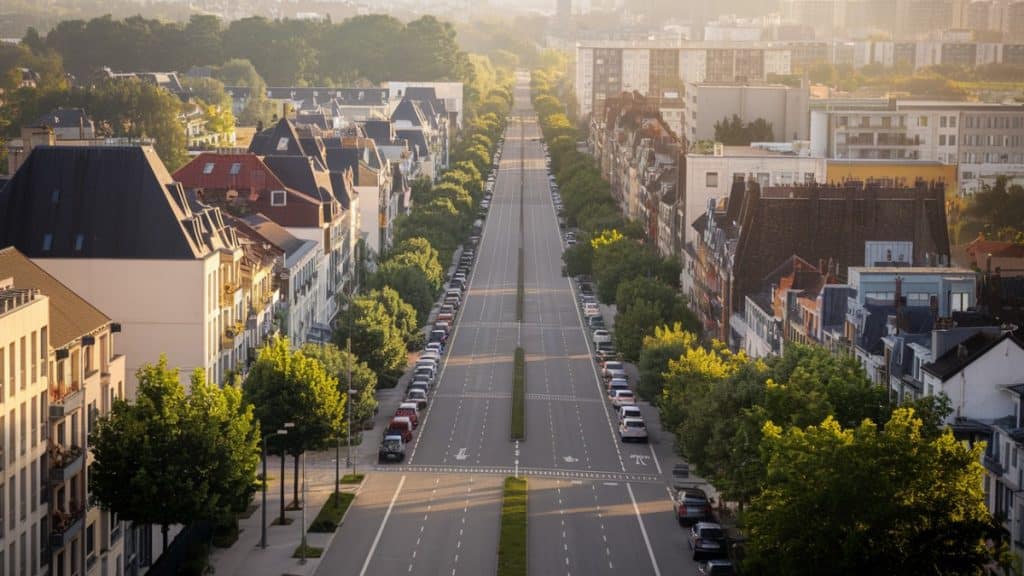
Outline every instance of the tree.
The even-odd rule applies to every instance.
[[[640,379],[637,385],[637,390],[640,397],[652,402],[657,402],[661,397],[664,384],[664,374],[668,369],[669,361],[681,357],[686,349],[696,347],[697,339],[694,333],[683,330],[681,323],[676,323],[670,326],[663,326],[655,327],[654,334],[644,337],[638,363]]]
[[[377,289],[370,290],[365,296],[376,300],[382,304],[388,315],[392,318],[395,328],[402,336],[407,347],[411,348],[421,340],[422,336],[420,332],[417,311],[409,304],[404,301],[398,291],[386,284]]]
[[[294,458],[294,478],[298,479],[298,457],[307,451],[321,448],[332,438],[336,437],[343,424],[346,396],[339,395],[337,381],[334,375],[329,373],[318,359],[305,356],[301,351],[291,351],[287,339],[275,336],[260,349],[257,358],[245,380],[243,388],[246,400],[255,406],[255,415],[263,430],[279,430],[287,423],[295,423],[286,436],[274,441],[283,451]],[[293,501],[299,502],[297,480],[293,487]]]
[[[374,371],[382,383],[392,385],[396,382],[407,362],[407,351],[403,335],[395,326],[395,321],[388,313],[384,305],[374,298],[358,297],[352,300],[337,320],[334,341],[340,347],[344,347],[347,339],[351,338],[352,351]]]
[[[1014,241],[1019,233],[1024,232],[1024,186],[1012,184],[1006,176],[999,176],[993,185],[985,185],[982,190],[974,194],[964,212],[964,222],[961,231],[963,237],[972,239],[979,235],[1003,240]]]
[[[166,551],[169,525],[186,524],[200,519],[219,520],[245,509],[254,491],[259,454],[259,429],[255,426],[252,406],[244,403],[237,387],[230,385],[220,388],[206,382],[203,370],[196,370],[191,377],[192,394],[187,396],[180,382],[177,369],[168,369],[166,357],[162,356],[156,365],[145,365],[137,371],[138,391],[135,403],[117,400],[108,416],[100,417],[90,435],[90,444],[95,460],[89,469],[90,488],[93,496],[101,506],[116,513],[123,520],[160,526]]]
[[[426,239],[419,237],[410,237],[400,242],[392,249],[387,260],[396,260],[413,265],[420,269],[428,280],[433,291],[439,291],[444,283],[444,270],[440,262],[438,252]]]
[[[949,431],[934,439],[921,435],[922,424],[911,409],[897,408],[882,430],[868,420],[852,429],[842,427],[830,416],[819,425],[785,430],[771,422],[766,424],[764,450],[769,466],[764,492],[754,499],[745,517],[749,538],[745,565],[754,573],[795,575],[808,574],[982,574],[995,557],[985,540],[994,539],[999,530],[985,506],[980,459],[982,444],[970,448],[954,439]]]
[[[616,316],[614,328],[614,336],[616,347],[625,359],[631,361],[636,361],[639,356],[641,344],[646,336],[653,334],[655,328],[663,323],[664,311],[660,302],[643,299],[639,299],[632,303],[627,311],[619,311]]]
[[[772,125],[761,117],[749,123],[744,123],[738,115],[733,114],[731,118],[724,118],[720,121],[715,123],[715,140],[726,145],[747,146],[752,142],[774,141],[774,135]]]
[[[425,324],[435,301],[434,296],[435,292],[430,281],[421,268],[405,258],[391,258],[384,261],[370,279],[368,285],[374,288],[381,288],[386,287],[396,292],[404,302],[408,303],[415,311],[415,322],[416,326]],[[419,333],[415,326],[412,334],[402,329],[407,344],[411,344]]]
[[[307,343],[301,348],[301,352],[308,357],[318,360],[327,372],[337,379],[339,395],[348,396],[348,390],[355,390],[356,394],[348,399],[353,402],[351,406],[352,424],[356,425],[372,418],[378,404],[376,397],[377,376],[365,362],[360,361],[354,354],[328,343],[322,345]],[[346,431],[341,431],[338,437],[343,437]],[[351,371],[351,386],[349,382],[349,371]],[[349,418],[347,412],[344,418]]]

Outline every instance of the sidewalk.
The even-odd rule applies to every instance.
[[[210,556],[210,566],[218,576],[246,576],[290,574],[307,576],[315,574],[320,562],[319,558],[308,558],[304,566],[292,555],[301,542],[301,510],[286,511],[286,517],[293,520],[291,524],[283,526],[271,525],[279,515],[280,497],[280,459],[272,456],[268,461],[268,474],[271,479],[267,495],[267,549],[259,548],[261,532],[261,494],[257,493],[254,501],[256,508],[251,517],[239,519],[240,533],[238,539],[230,548],[224,549],[213,547]],[[313,454],[306,465],[307,488],[306,493],[307,505],[305,517],[307,530],[333,491],[334,472],[333,465],[329,469],[310,466]],[[307,545],[327,549],[335,537],[336,532],[328,534],[307,533]],[[286,463],[286,501],[290,501],[292,496],[292,465],[290,458]],[[358,493],[361,486],[343,485],[341,491]],[[370,480],[364,477],[364,483]]]

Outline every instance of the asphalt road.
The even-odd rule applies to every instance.
[[[516,471],[529,477],[529,570],[531,574],[695,574],[697,568],[689,557],[684,531],[676,523],[665,476],[673,462],[671,436],[661,436],[655,411],[642,405],[652,436],[650,444],[624,444],[619,441],[614,418],[595,370],[587,331],[583,330],[571,282],[561,275],[562,240],[550,194],[539,129],[529,105],[528,82],[520,81],[515,92],[516,104],[507,130],[501,165],[469,289],[450,342],[446,363],[405,464],[376,467],[317,571],[320,575],[411,574],[495,574],[496,567],[502,479]],[[526,439],[516,444],[510,440],[512,357],[518,342],[526,350]],[[517,258],[521,241],[525,252],[526,294],[523,323],[516,322]],[[520,228],[520,195],[524,217]]]

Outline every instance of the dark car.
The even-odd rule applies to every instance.
[[[383,462],[394,461],[403,462],[405,454],[405,445],[401,435],[396,434],[394,435],[386,435],[379,447],[378,452],[378,461]]]
[[[689,525],[706,520],[711,519],[712,515],[712,511],[710,503],[706,495],[702,490],[695,488],[686,488],[679,491],[676,502],[677,506],[677,519],[681,525]]]
[[[693,552],[693,559],[698,560],[702,558],[725,557],[728,551],[726,533],[719,524],[708,522],[699,522],[691,528],[689,543],[690,548]]]
[[[722,559],[714,559],[698,565],[698,574],[702,576],[735,576],[735,572],[734,567],[731,561]]]

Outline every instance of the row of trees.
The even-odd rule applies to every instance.
[[[757,360],[729,351],[720,341],[702,347],[696,337],[678,326],[661,328],[645,341],[641,357],[641,383],[649,394],[660,392],[657,401],[664,428],[676,432],[678,452],[727,499],[740,503],[742,528],[749,538],[745,551],[746,567],[759,574],[846,574],[862,572],[972,574],[1001,555],[991,544],[999,531],[983,503],[980,446],[970,448],[956,441],[942,425],[950,411],[948,398],[931,396],[895,409],[890,405],[886,390],[873,384],[853,357],[836,357],[824,349],[793,344],[779,357]]]
[[[532,79],[534,104],[551,156],[552,166],[563,202],[563,212],[568,224],[578,228],[578,242],[566,251],[564,257],[566,274],[592,276],[597,284],[597,297],[604,303],[617,305],[614,337],[618,350],[627,359],[637,361],[644,337],[652,333],[659,325],[678,323],[693,331],[698,329],[697,321],[678,292],[680,265],[677,259],[662,257],[658,251],[645,241],[643,227],[638,223],[625,221],[607,183],[590,157],[577,151],[575,144],[578,134],[559,99],[565,97],[564,76],[556,68],[535,72]]]
[[[185,24],[147,19],[140,16],[118,19],[106,16],[85,20],[62,21],[45,36],[45,44],[61,56],[69,72],[84,79],[105,66],[118,70],[187,70],[193,66],[220,65],[234,57],[252,61],[262,77],[273,85],[330,85],[365,81],[376,84],[386,80],[468,80],[472,74],[467,55],[459,49],[454,27],[429,15],[407,23],[390,16],[379,14],[352,17],[341,22],[302,20],[271,20],[257,16],[233,21],[225,25],[217,16],[196,14]]]
[[[1013,184],[1006,176],[1000,176],[992,186],[987,185],[971,197],[963,211],[958,237],[966,241],[972,240],[980,234],[988,238],[1024,244],[1024,186]]]
[[[754,142],[769,142],[774,140],[773,125],[761,117],[745,124],[737,114],[733,114],[731,118],[724,118],[714,124],[715,140],[726,145],[747,146]]]

